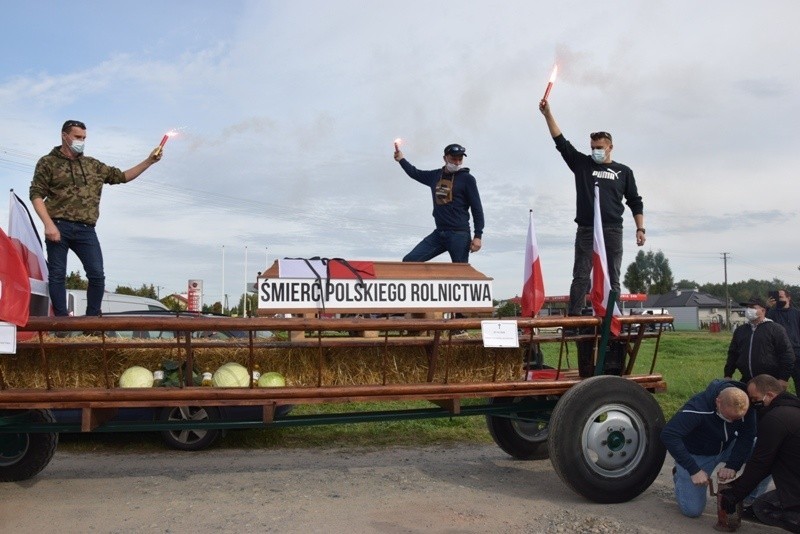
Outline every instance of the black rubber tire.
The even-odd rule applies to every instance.
[[[548,458],[549,454],[548,447],[548,425],[546,421],[549,417],[549,413],[522,413],[518,414],[511,412],[510,416],[486,415],[486,420],[489,431],[496,444],[506,453],[519,460],[539,460]],[[519,397],[498,397],[491,399],[490,404],[500,404],[504,405],[517,403],[525,398]],[[516,416],[528,419],[538,416],[545,421],[541,423],[524,421],[512,418]]]
[[[665,424],[663,412],[654,397],[638,384],[623,378],[614,376],[598,376],[586,379],[568,390],[561,398],[553,411],[549,428],[549,444],[551,463],[562,481],[580,495],[597,503],[617,503],[626,502],[638,496],[650,486],[657,476],[664,462],[666,450],[660,439],[660,434]]]
[[[51,433],[31,432],[33,433],[0,434],[0,482],[10,482],[26,480],[32,478],[45,468],[51,460],[57,448],[59,433]],[[50,410],[29,410],[28,416],[31,423],[51,423],[56,421]]]
[[[161,431],[161,435],[164,442],[168,447],[180,450],[191,451],[198,451],[209,447],[221,435],[222,431],[215,429],[183,429]],[[166,407],[161,409],[158,417],[159,421],[218,421],[220,417],[219,409],[215,407],[189,406],[184,407]]]

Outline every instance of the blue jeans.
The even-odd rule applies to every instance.
[[[427,236],[418,244],[403,258],[402,262],[425,262],[445,252],[449,253],[453,263],[468,263],[471,240],[471,236],[470,231],[442,230],[437,229]]]
[[[68,250],[73,250],[80,260],[86,273],[88,281],[86,315],[100,315],[102,302],[105,286],[102,251],[94,227],[86,224],[58,219],[53,219],[61,235],[60,242],[46,241],[49,275],[49,291],[54,312],[56,316],[68,316],[66,297],[66,271]]]
[[[592,267],[593,243],[593,227],[579,226],[576,233],[574,252],[573,278],[570,291],[569,315],[580,315],[586,302],[586,296],[590,288],[590,279]],[[620,283],[620,274],[623,250],[622,243],[622,236],[623,232],[621,227],[604,227],[603,232],[611,288],[616,291],[619,299]]]
[[[675,486],[675,496],[682,514],[688,517],[699,517],[705,511],[708,493],[708,486],[697,486],[691,480],[691,476],[686,469],[676,463],[673,478]],[[710,476],[712,472],[719,463],[723,463],[727,460],[734,445],[735,439],[725,450],[718,454],[709,456],[697,455],[691,455],[702,470]],[[757,496],[763,494],[772,477],[766,477],[744,501],[744,506],[749,506]]]

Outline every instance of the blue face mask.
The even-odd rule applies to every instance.
[[[605,149],[592,149],[592,151],[591,156],[594,161],[599,164],[604,162],[606,158],[606,153]]]
[[[71,151],[76,155],[81,154],[83,153],[85,142],[81,140],[73,140],[70,146]]]

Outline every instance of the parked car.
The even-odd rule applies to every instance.
[[[112,313],[103,313],[103,317],[148,317],[171,318],[189,318],[196,319],[228,317],[214,314],[200,314],[192,312],[179,312],[158,309],[160,310],[141,310]],[[105,337],[129,339],[174,339],[179,335],[179,331],[171,330],[136,331],[132,330],[105,330]],[[192,338],[201,339],[248,340],[248,331],[228,330],[210,330],[208,331],[195,331],[191,333]],[[272,333],[268,331],[258,331],[256,336],[264,338],[272,337]],[[83,332],[71,332],[71,336],[83,335]]]
[[[103,299],[101,305],[101,312],[104,314],[139,311],[170,311],[167,307],[159,301],[151,298],[108,292],[104,292]],[[71,289],[67,291],[67,309],[71,315],[85,315],[87,304],[86,290],[73,290]]]

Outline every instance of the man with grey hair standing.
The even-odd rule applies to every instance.
[[[778,379],[785,388],[793,370],[795,359],[791,344],[786,331],[781,325],[766,317],[766,303],[760,297],[752,297],[748,302],[740,303],[745,309],[746,323],[737,327],[734,332],[729,346],[727,359],[724,369],[724,377],[731,378],[737,369],[742,375],[741,381],[746,382],[760,374],[767,374]]]

